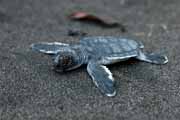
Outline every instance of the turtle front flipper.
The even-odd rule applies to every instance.
[[[115,96],[116,92],[114,86],[114,78],[112,77],[112,73],[110,71],[106,66],[102,65],[99,64],[93,61],[91,61],[88,63],[87,70],[88,72],[91,77],[92,77],[93,81],[95,84],[101,91],[103,93],[110,97]]]
[[[33,44],[32,43],[31,48],[36,51],[47,54],[53,54],[51,55],[56,54],[59,52],[59,51],[65,47],[68,47],[70,45],[68,44],[57,42],[51,42],[53,43],[45,42],[41,42],[43,43],[39,43]]]
[[[169,61],[168,60],[167,56],[155,53],[150,53],[150,54],[142,52],[141,50],[136,58],[142,61],[143,61],[156,64],[165,64]]]

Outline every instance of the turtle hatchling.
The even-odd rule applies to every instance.
[[[141,61],[143,61],[156,64],[164,64],[168,62],[168,60],[166,56],[155,53],[148,53],[141,51],[144,47],[142,43],[134,40],[116,37],[106,36],[99,36],[95,37],[87,37],[81,38],[79,44],[67,44],[58,42],[46,43],[48,42],[33,44],[32,43],[31,47],[33,50],[41,52],[49,55],[53,57],[54,67],[57,72],[63,72],[73,70],[80,67],[82,65],[87,64],[87,71],[91,77],[96,86],[99,88],[102,93],[110,97],[115,96],[116,94],[116,90],[114,84],[114,79],[111,72],[110,71],[106,66],[112,64],[123,61],[127,60],[130,58],[135,58]]]

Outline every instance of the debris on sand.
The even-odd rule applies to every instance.
[[[69,15],[69,17],[71,20],[75,20],[79,21],[88,22],[94,23],[103,27],[109,28],[120,27],[122,32],[126,32],[126,30],[125,26],[120,23],[117,21],[108,16],[100,15],[96,15],[85,12],[79,11],[77,12],[73,12],[73,13]]]
[[[69,29],[67,34],[69,35],[67,36],[86,36],[87,34],[87,33],[77,29]]]

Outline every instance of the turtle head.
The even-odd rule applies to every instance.
[[[81,66],[82,65],[81,52],[78,51],[78,50],[70,48],[71,49],[65,49],[61,51],[60,50],[54,59],[54,67],[57,72],[62,72],[72,70]]]

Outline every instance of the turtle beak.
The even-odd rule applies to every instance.
[[[62,68],[56,63],[54,63],[53,66],[53,70],[59,73],[60,73],[64,72],[63,68]]]
[[[57,72],[61,72],[59,73],[63,72],[63,70],[61,66],[59,64],[58,57],[56,55],[53,60],[54,61],[53,64],[53,70]]]

